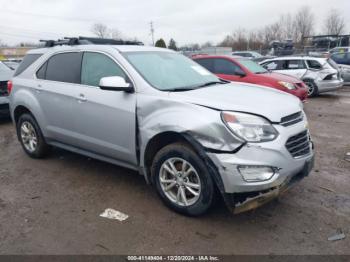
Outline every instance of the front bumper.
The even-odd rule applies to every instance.
[[[334,91],[340,88],[344,85],[344,81],[342,80],[336,79],[338,80],[328,80],[316,81],[316,84],[318,88],[318,92],[321,93],[323,92]]]
[[[310,160],[306,161],[305,165],[301,171],[297,174],[293,176],[288,177],[284,183],[277,187],[266,191],[251,192],[248,194],[239,194],[231,196],[231,199],[233,199],[233,208],[234,206],[233,212],[236,214],[248,211],[256,208],[267,203],[276,198],[285,192],[289,189],[294,185],[305,177],[308,176],[314,165],[314,156]]]
[[[224,186],[226,202],[233,209],[235,213],[246,211],[257,207],[267,202],[276,197],[286,190],[291,185],[293,181],[299,180],[309,174],[313,166],[314,160],[313,142],[309,143],[310,149],[310,153],[301,157],[294,158],[285,146],[289,138],[306,130],[306,122],[301,122],[293,126],[285,127],[278,125],[274,125],[280,134],[277,139],[271,142],[255,144],[248,144],[241,148],[237,153],[231,154],[219,154],[209,153],[208,155],[216,166]],[[242,165],[247,166],[266,166],[271,167],[278,171],[268,180],[259,182],[246,182],[237,168]]]

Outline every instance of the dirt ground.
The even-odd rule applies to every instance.
[[[346,152],[350,152],[350,87],[340,91],[324,95],[310,100],[305,106],[309,119],[313,138],[316,148],[316,166],[312,174],[278,200],[251,212],[233,216],[228,212],[223,204],[216,205],[207,215],[197,218],[188,218],[172,212],[163,205],[152,188],[147,186],[143,178],[137,174],[128,170],[61,150],[55,149],[46,160],[33,160],[25,155],[16,138],[13,125],[7,120],[0,121],[0,254],[254,254],[350,254],[350,162],[344,160]],[[128,219],[123,222],[98,217],[107,208],[113,208],[129,215]],[[335,234],[339,229],[347,236],[343,240],[332,242],[326,239]]]

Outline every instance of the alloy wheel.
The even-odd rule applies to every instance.
[[[183,206],[190,206],[196,203],[200,196],[201,192],[201,182],[198,174],[194,167],[187,161],[181,158],[170,158],[163,163],[160,169],[160,173],[159,177],[161,188],[164,193],[169,200],[178,205]]]
[[[23,144],[26,149],[27,150],[31,153],[35,151],[37,149],[38,141],[36,132],[33,126],[30,122],[26,121],[24,121],[21,126],[21,130],[20,135],[21,133],[21,139]]]
[[[305,84],[307,85],[308,89],[308,96],[309,96],[313,95],[315,88],[314,84],[311,82],[306,82]]]

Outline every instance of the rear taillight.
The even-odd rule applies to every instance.
[[[8,81],[7,84],[7,89],[9,96],[12,90],[13,86],[13,85],[12,81]]]

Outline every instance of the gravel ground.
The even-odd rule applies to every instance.
[[[33,160],[25,155],[16,138],[13,125],[7,120],[0,121],[0,254],[350,254],[350,162],[345,160],[345,154],[350,151],[350,87],[334,93],[326,94],[310,100],[305,106],[316,148],[316,165],[313,173],[279,199],[254,211],[234,216],[227,211],[224,205],[220,203],[207,214],[198,218],[190,218],[179,215],[164,207],[152,188],[146,185],[143,178],[134,172],[115,166],[57,149],[45,160]],[[123,222],[98,217],[107,208],[113,208],[129,215],[128,219]],[[347,235],[345,239],[333,242],[326,240],[340,230]]]

